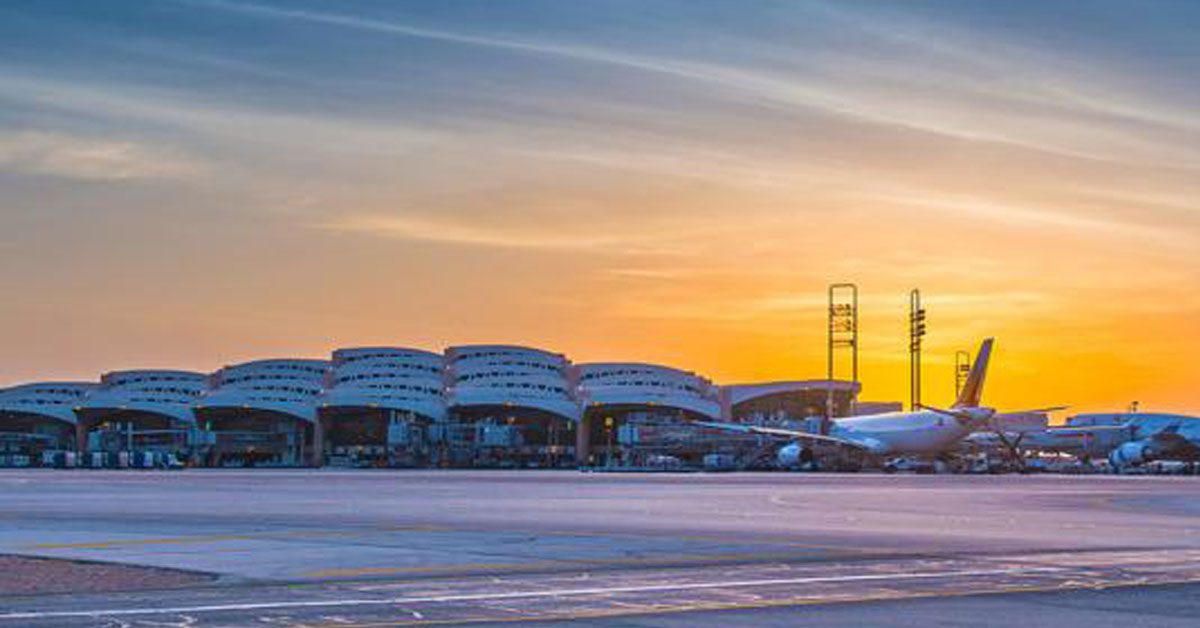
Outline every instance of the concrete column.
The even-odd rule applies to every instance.
[[[319,468],[323,466],[324,462],[323,442],[324,440],[324,423],[319,417],[313,425],[313,435],[312,450],[310,460],[310,466]]]
[[[580,464],[586,464],[591,452],[590,434],[591,430],[591,423],[590,418],[585,413],[581,418],[576,430],[576,461]]]
[[[733,420],[732,401],[732,388],[728,387],[718,387],[718,398],[720,405],[720,420],[728,422]]]
[[[89,422],[82,418],[78,418],[75,427],[75,448],[77,452],[78,459],[78,463],[81,467],[87,454],[87,439]]]

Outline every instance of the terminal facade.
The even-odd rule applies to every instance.
[[[637,363],[574,363],[561,353],[510,345],[451,346],[442,353],[399,347],[348,348],[334,351],[329,359],[268,359],[227,366],[213,373],[167,370],[116,371],[102,375],[97,382],[51,382],[24,384],[0,390],[0,466],[154,467],[159,466],[555,467],[608,464],[643,465],[656,456],[695,458],[714,451],[703,431],[685,425],[697,421],[743,421],[791,426],[824,415],[832,398],[832,416],[850,415],[860,388],[856,382],[814,380],[720,386],[696,373],[660,365]],[[728,443],[728,435],[711,435],[710,441]]]

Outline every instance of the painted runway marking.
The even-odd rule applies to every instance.
[[[509,563],[477,563],[443,564],[408,567],[379,567],[339,568],[305,572],[299,575],[305,578],[350,578],[360,576],[455,572],[462,571],[494,571],[515,572],[541,570],[546,568],[587,566],[591,567],[670,564],[675,565],[688,565],[696,563],[720,563],[799,559],[812,557],[809,552],[777,552],[741,553],[736,552],[686,555],[660,554],[634,557],[608,558],[562,558]]]
[[[210,535],[192,535],[162,538],[141,538],[115,539],[83,542],[37,543],[25,545],[29,549],[102,549],[125,546],[192,544],[211,543],[225,541],[275,541],[297,539],[314,539],[378,535],[396,532],[447,532],[449,528],[422,524],[405,526],[391,526],[360,530],[333,531],[323,530],[287,530],[252,533]]]
[[[895,581],[1006,575],[1026,575],[1061,572],[1063,568],[1051,567],[950,571],[900,574],[881,574],[771,579],[613,587],[585,588],[514,592],[449,594],[432,596],[361,599],[290,601],[152,608],[124,608],[77,611],[33,611],[0,614],[0,621],[79,617],[126,616],[272,610],[299,608],[379,606],[427,603],[470,602],[565,597],[630,593],[648,593],[695,590],[871,581]]]

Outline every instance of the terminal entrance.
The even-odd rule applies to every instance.
[[[735,421],[767,425],[787,421],[800,421],[813,417],[824,417],[829,399],[829,391],[819,388],[805,390],[779,392],[760,396],[738,403],[732,407],[732,414]],[[833,392],[832,412],[828,416],[841,417],[850,416],[855,396],[853,392],[839,389]]]
[[[183,423],[172,417],[156,413],[131,410],[90,410],[79,414],[78,430],[84,439],[82,448],[83,458],[78,464],[89,467],[131,467],[148,468],[181,466],[191,461],[193,436],[197,433],[194,425]]]
[[[322,438],[325,463],[332,466],[367,468],[428,466],[432,458],[429,432],[432,420],[419,414],[379,408],[326,408],[321,411]]]
[[[697,467],[703,465],[705,456],[728,453],[733,449],[754,448],[759,440],[725,432],[714,434],[690,424],[697,421],[714,421],[711,417],[679,408],[638,404],[620,405],[592,405],[585,410],[583,424],[586,434],[580,441],[586,444],[584,459],[579,463],[586,466],[641,468],[674,467]]]
[[[571,418],[534,408],[515,406],[468,406],[451,410],[450,423],[434,425],[432,434],[437,450],[437,457],[442,466],[471,466],[487,468],[570,468],[575,466],[576,424]]]
[[[61,420],[34,414],[7,412],[0,412],[0,467],[56,466],[55,457],[74,452],[74,426]]]
[[[200,412],[200,421],[210,440],[202,455],[209,467],[284,467],[303,466],[310,458],[314,436],[314,427],[312,423],[288,414],[264,410],[207,408]]]

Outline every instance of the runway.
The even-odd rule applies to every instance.
[[[5,625],[364,625],[532,621],[618,621],[631,625],[759,623],[833,612],[845,622],[882,604],[895,605],[895,622],[938,603],[973,606],[962,597],[997,593],[1015,608],[1082,590],[1117,596],[1140,590],[1143,600],[1172,595],[1169,584],[1200,582],[1200,516],[1193,507],[1200,488],[1191,478],[1027,476],[737,475],[592,475],[569,472],[471,472],[209,471],[168,473],[1,471],[0,553],[152,566],[216,574],[213,582],[159,590],[0,597],[0,626]],[[1080,625],[1104,625],[1104,616],[1080,614]]]

